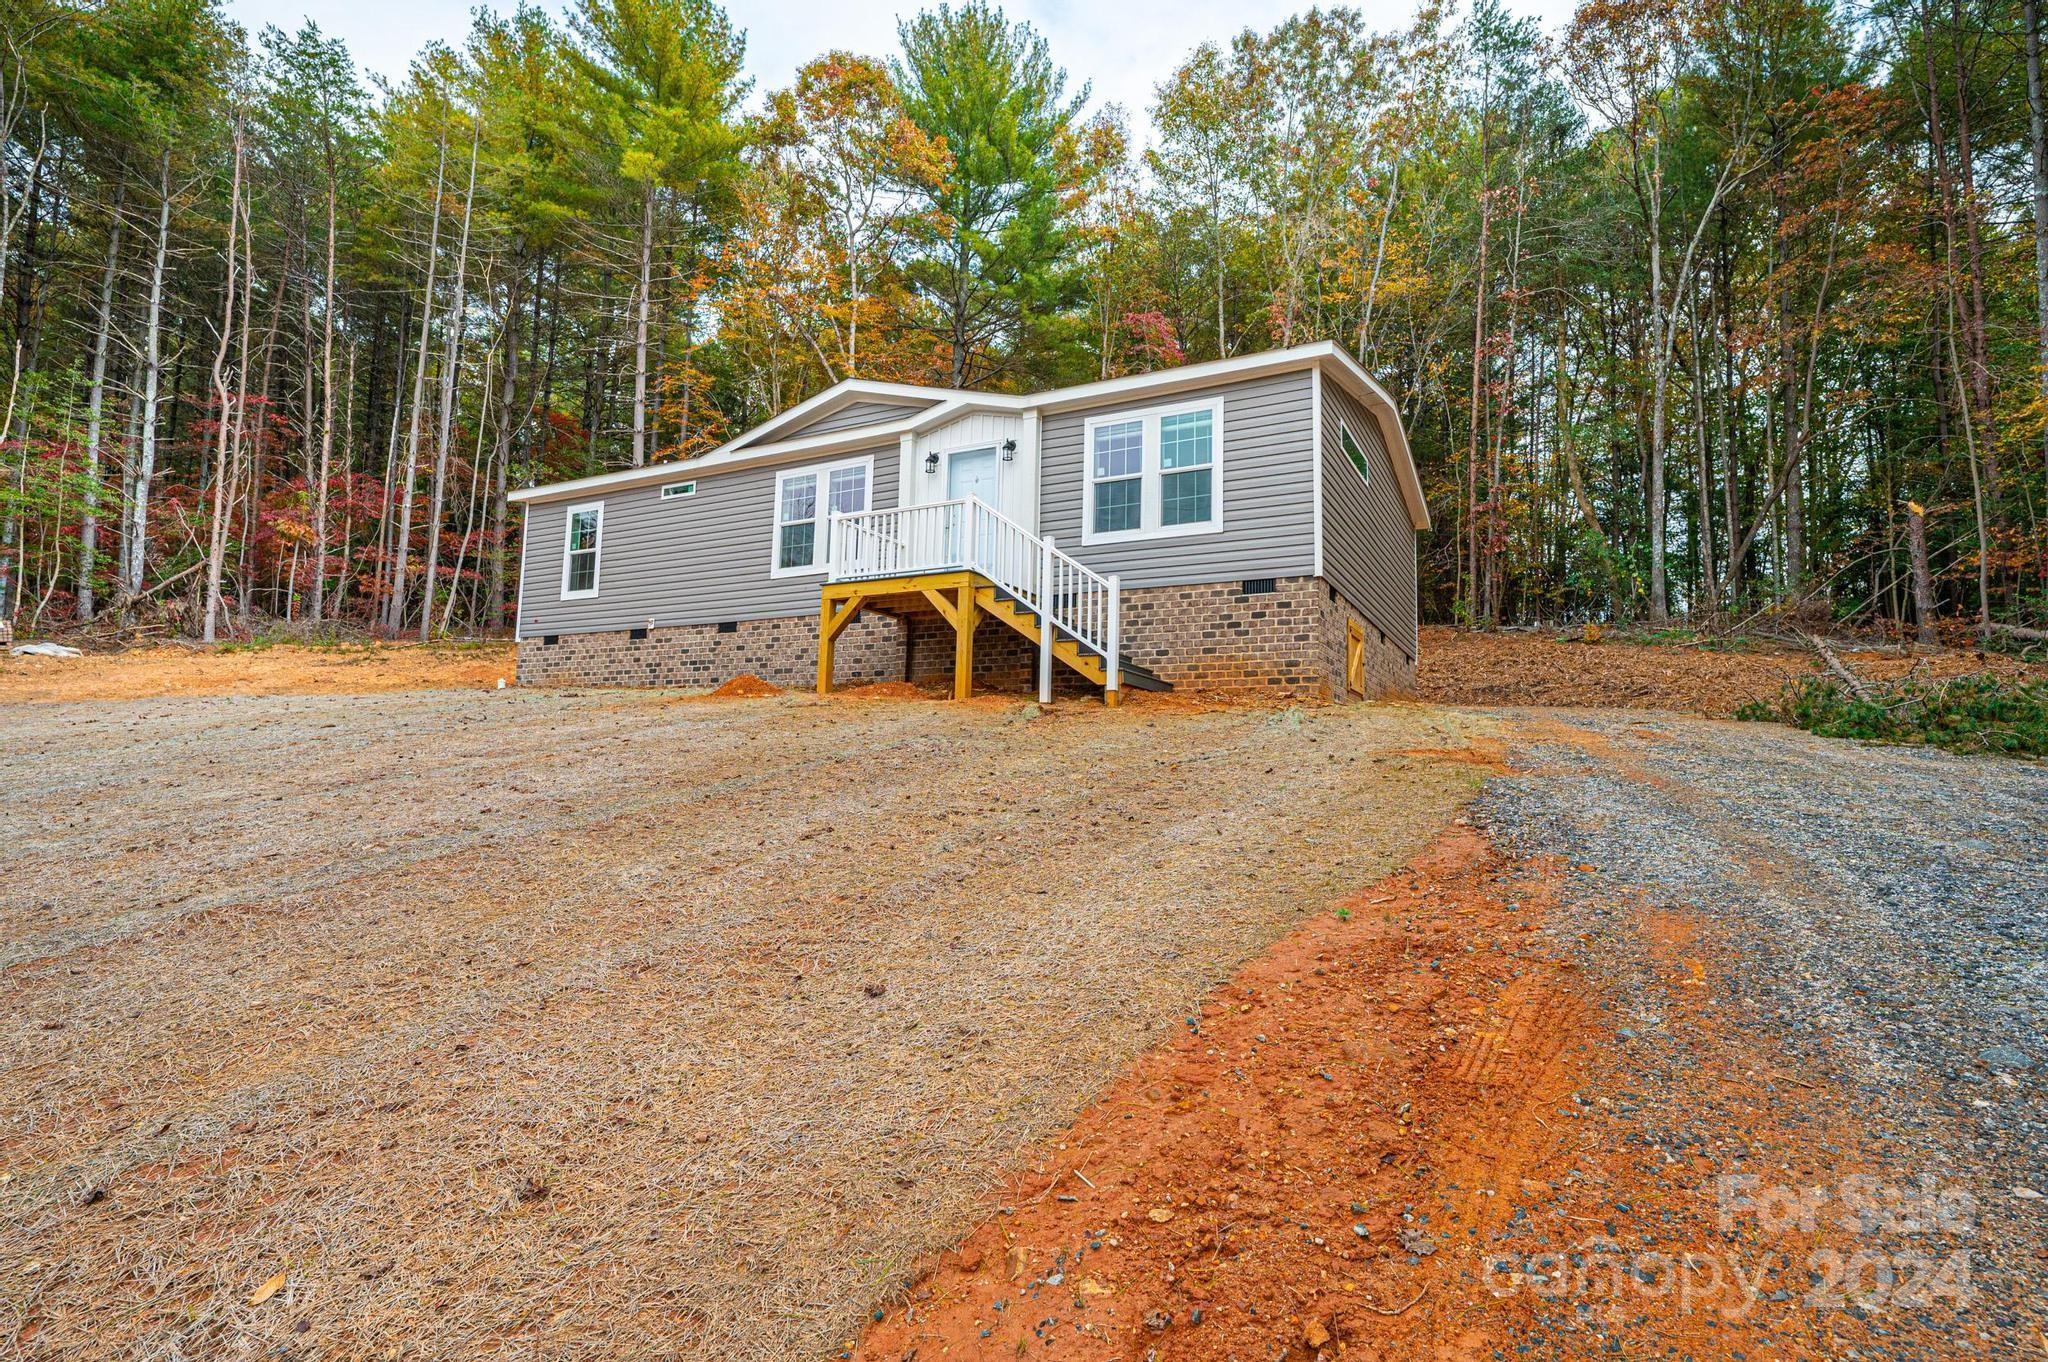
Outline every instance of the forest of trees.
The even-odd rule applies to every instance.
[[[508,489],[649,461],[687,459],[846,376],[1018,391],[1330,338],[1353,350],[1401,404],[1437,524],[1422,544],[1424,616],[1473,623],[1747,618],[1770,609],[1913,630],[1915,529],[1923,526],[1929,614],[1964,627],[2040,627],[2048,610],[2048,219],[2037,0],[1886,0],[1854,13],[1820,0],[1590,0],[1554,35],[1486,0],[1462,14],[1429,0],[1404,31],[1372,33],[1353,9],[1324,9],[1192,48],[1157,89],[1146,147],[1031,30],[982,0],[905,17],[893,52],[821,54],[775,91],[742,80],[745,35],[712,0],[577,0],[564,23],[538,8],[479,13],[468,36],[421,52],[399,84],[370,84],[319,30],[241,32],[213,0],[9,0],[0,55],[0,383],[0,604],[26,633],[81,624],[240,636],[290,622],[420,636],[508,629],[519,545]]]

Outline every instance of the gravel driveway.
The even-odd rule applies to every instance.
[[[1848,1098],[1840,1113],[1859,1147],[1841,1151],[1842,1165],[1873,1176],[1881,1194],[1916,1215],[1871,1218],[1867,1238],[1882,1297],[1885,1259],[1910,1250],[1944,1264],[1961,1251],[1975,1302],[1947,1346],[1999,1356],[2038,1355],[2048,1181],[2048,1115],[2040,1091],[2048,1034],[2048,769],[2031,764],[1819,739],[1780,727],[1584,711],[1524,711],[1507,715],[1516,771],[1490,787],[1481,814],[1493,833],[1520,851],[1561,857],[1565,902],[1558,942],[1617,982],[1620,1033],[1645,1091],[1682,1100],[1689,1072],[1718,1052],[1740,1064],[1776,1063]],[[1663,913],[1701,922],[1715,950],[1711,1027],[1666,1028],[1669,990],[1643,952],[1640,924]],[[1895,1312],[1890,1356],[1917,1357],[1941,1329],[1932,1313]],[[1824,1188],[1823,1215],[1839,1214],[1845,1188]]]

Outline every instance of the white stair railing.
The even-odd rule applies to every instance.
[[[884,579],[963,570],[976,572],[1078,643],[1103,658],[1109,692],[1120,688],[1120,591],[1117,579],[1099,574],[974,497],[925,505],[832,515],[828,535],[828,580],[835,582]],[[1040,690],[1048,698],[1053,630],[1041,629]]]

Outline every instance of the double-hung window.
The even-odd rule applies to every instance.
[[[561,597],[565,599],[594,596],[598,594],[600,549],[603,514],[603,502],[569,506],[566,516]]]
[[[831,514],[862,512],[869,509],[872,457],[782,471],[776,476],[773,576],[798,575],[825,571],[829,546],[829,523]]]
[[[1090,419],[1084,425],[1086,470],[1083,543],[1096,543],[1210,532],[1222,529],[1220,487],[1222,403],[1214,400],[1138,413],[1122,413]]]

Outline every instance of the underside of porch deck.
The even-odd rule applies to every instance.
[[[1104,703],[1114,706],[1120,701],[1121,685],[1111,683],[1111,672],[1102,655],[1055,627],[1049,643],[1043,636],[1039,614],[984,576],[968,569],[887,578],[829,583],[821,591],[817,689],[820,695],[832,692],[835,640],[861,613],[870,611],[905,618],[937,616],[953,632],[953,694],[956,699],[967,699],[973,691],[976,633],[984,619],[994,619],[1014,631],[1039,650],[1039,698],[1049,699],[1052,692],[1051,664],[1058,663],[1103,690]],[[1126,661],[1117,670],[1117,682],[1145,689],[1171,689],[1167,683]]]

